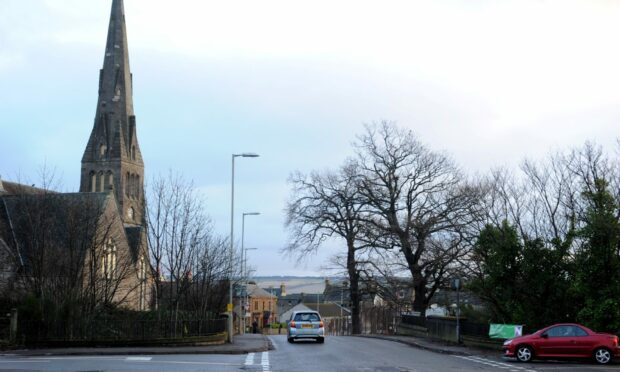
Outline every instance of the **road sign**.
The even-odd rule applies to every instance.
[[[233,310],[233,304],[229,304],[231,303],[227,304],[227,310],[228,312],[232,312]]]

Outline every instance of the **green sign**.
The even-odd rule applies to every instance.
[[[523,325],[495,324],[490,324],[489,335],[490,338],[506,339],[510,339],[516,337],[522,336]]]

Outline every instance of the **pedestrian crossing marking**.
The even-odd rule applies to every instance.
[[[534,370],[525,368],[525,367],[516,366],[508,363],[500,362],[485,358],[476,356],[455,356],[455,357],[477,363],[482,364],[489,366],[498,368],[503,370],[507,370],[511,372],[537,372]]]

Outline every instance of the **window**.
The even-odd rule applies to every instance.
[[[104,158],[106,154],[107,150],[107,149],[106,145],[102,144],[100,144],[99,151],[100,158]]]
[[[319,315],[316,313],[298,313],[297,315],[296,313],[294,320],[297,321],[320,321]]]
[[[105,179],[104,174],[103,172],[99,172],[98,179],[98,190],[99,192],[103,192],[105,189]]]
[[[107,174],[107,188],[111,190],[114,188],[114,177],[112,172],[110,171],[108,171]]]
[[[90,188],[89,186],[90,192],[96,192],[96,188],[97,180],[96,173],[93,171],[91,171],[89,175],[90,181]]]
[[[574,335],[578,337],[581,337],[588,336],[588,333],[583,329],[579,327],[575,326],[574,327]]]
[[[139,258],[141,259],[140,260],[138,272],[138,276],[140,281],[140,287],[139,308],[141,310],[145,310],[146,306],[145,302],[146,288],[146,264],[145,259],[143,256]]]
[[[573,337],[575,331],[573,326],[558,326],[552,328],[545,332],[549,337]]]
[[[105,244],[103,253],[102,266],[102,271],[104,278],[108,279],[112,279],[116,277],[117,255],[117,249],[112,240],[110,238],[106,244]]]
[[[130,175],[128,171],[126,174],[125,191],[125,195],[128,196],[129,196],[130,188]]]

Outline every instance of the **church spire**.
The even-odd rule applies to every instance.
[[[130,69],[126,26],[123,0],[113,0],[103,65],[100,71],[99,82],[98,99],[94,124],[82,161],[81,192],[97,192],[113,190],[121,208],[122,208],[125,223],[141,224],[143,205],[143,184],[144,166],[136,134],[136,122],[134,114],[132,76]]]

